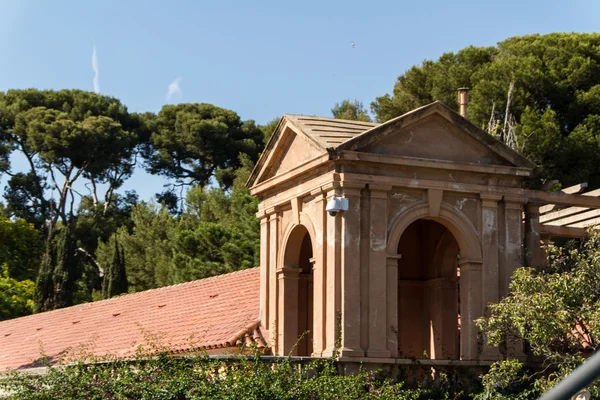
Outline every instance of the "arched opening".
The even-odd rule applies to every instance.
[[[459,247],[456,239],[445,226],[433,220],[419,219],[410,224],[401,235],[397,251],[403,256],[398,262],[398,349],[401,357],[412,358],[421,358],[425,356],[432,359],[458,359],[460,354],[458,264]]]
[[[284,256],[283,282],[284,322],[282,328],[284,332],[283,354],[290,354],[298,356],[311,356],[313,351],[313,248],[310,236],[306,228],[301,225],[294,227],[287,240]]]

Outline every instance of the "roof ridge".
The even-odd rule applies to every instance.
[[[350,123],[366,124],[370,124],[379,125],[380,123],[372,121],[364,121],[354,120],[344,119],[332,117],[319,116],[315,115],[292,114],[291,114],[284,114],[284,116],[300,118],[319,119],[331,120],[336,121]]]
[[[106,304],[125,298],[133,298],[146,293],[155,292],[171,288],[200,283],[209,282],[256,269],[260,267],[253,267],[222,274],[181,283],[149,289],[143,291],[125,294],[106,299],[78,304],[71,306],[32,314],[2,321],[0,321],[0,327],[4,324],[13,321],[20,320],[20,321],[41,315],[47,315],[51,314],[55,315],[59,313],[68,311],[79,308],[84,308],[85,306],[89,306],[93,304]]]

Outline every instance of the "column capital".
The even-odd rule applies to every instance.
[[[500,195],[488,193],[481,193],[480,196],[482,203],[483,207],[486,207],[493,208],[497,207],[497,203],[502,199],[502,196]]]
[[[386,257],[386,266],[391,267],[397,267],[398,265],[398,259],[399,261],[402,257],[402,255],[401,254],[397,254],[393,255],[388,254]]]
[[[268,215],[266,211],[264,210],[259,210],[255,215],[260,221],[261,224],[266,223],[268,218]]]
[[[526,201],[524,198],[516,196],[503,196],[503,199],[505,204],[505,208],[508,209],[516,209],[521,210]]]
[[[279,206],[273,206],[266,208],[264,211],[268,216],[270,218],[274,215],[275,215],[280,211],[281,207]]]
[[[525,205],[525,209],[526,213],[535,215],[540,213],[539,209],[541,204],[539,203],[533,203],[527,202]]]
[[[341,189],[344,196],[347,197],[356,196],[360,196],[360,194],[361,190],[365,188],[365,184],[355,183],[356,182],[341,181],[340,184]]]
[[[283,279],[288,278],[294,279],[294,278],[298,279],[301,272],[302,271],[298,268],[287,267],[278,268],[276,272],[279,279]]]
[[[481,260],[460,259],[458,263],[461,269],[461,271],[481,271],[483,262],[482,260]]]

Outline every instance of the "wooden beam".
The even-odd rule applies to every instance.
[[[561,192],[546,192],[535,190],[525,190],[525,195],[530,203],[552,204],[556,204],[572,206],[580,206],[592,208],[600,208],[600,198],[590,196],[592,192],[582,195],[569,194]]]
[[[580,228],[586,228],[592,226],[594,226],[600,224],[600,216],[593,218],[583,221],[569,225],[569,227]]]
[[[572,238],[582,238],[585,236],[586,230],[582,228],[559,226],[545,225],[543,224],[540,226],[541,234],[544,235],[561,237]]]
[[[579,184],[568,187],[564,189],[562,189],[562,192],[569,194],[575,194],[579,193],[588,187],[588,183],[586,182],[584,182]]]
[[[574,215],[584,211],[588,210],[588,208],[583,207],[569,207],[562,210],[545,214],[540,219],[541,222],[547,222],[572,215]],[[591,196],[596,197],[600,196],[600,188],[581,195],[582,196]],[[544,207],[540,207],[540,211],[541,209]],[[556,205],[552,205],[553,207]]]
[[[568,187],[561,190],[563,192],[569,194],[577,194],[584,190],[584,189],[588,187],[588,182],[584,182],[579,184]],[[540,207],[540,212],[541,214],[549,212],[556,208],[556,204],[549,204],[544,206]]]
[[[585,207],[569,207],[564,209],[545,214],[540,216],[540,223],[546,223],[557,220],[590,210],[589,208]]]
[[[560,226],[571,226],[578,223],[584,222],[591,219],[600,217],[600,209],[586,209],[589,211],[584,212],[574,215],[552,221],[549,225]]]

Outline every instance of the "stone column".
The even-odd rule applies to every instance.
[[[361,348],[360,337],[361,326],[360,313],[360,200],[360,192],[364,185],[354,185],[342,181],[343,196],[348,199],[348,209],[334,218],[342,218],[341,241],[341,341],[340,357],[349,357],[364,356],[364,352]]]
[[[510,279],[515,270],[524,265],[523,252],[523,208],[524,200],[520,198],[504,196],[504,214],[503,225],[499,230],[503,233],[502,242],[503,250],[501,259],[499,283],[499,295],[502,298],[508,295]]]
[[[399,357],[398,344],[399,323],[398,318],[398,261],[401,257],[401,255],[388,255],[386,261],[386,315],[387,325],[386,329],[387,335],[387,349],[390,353],[390,357]]]
[[[486,194],[481,194],[482,204],[482,240],[483,262],[482,278],[483,290],[483,300],[484,312],[487,316],[487,306],[491,303],[497,303],[499,300],[499,259],[498,230],[498,202],[502,197],[498,195]],[[489,360],[494,360],[498,359],[499,354],[497,349],[484,345],[482,357]]]
[[[478,335],[478,329],[474,321],[483,315],[482,296],[482,282],[481,278],[482,262],[478,260],[461,259],[459,263],[460,267],[460,297],[461,331],[460,343],[461,359],[466,360],[474,360],[478,359],[480,346]]]
[[[540,227],[540,223],[539,218],[540,214],[539,209],[539,204],[533,203],[527,203],[525,211],[525,243],[527,260],[529,266],[536,267],[545,264],[546,261],[544,252],[541,246]]]
[[[299,279],[300,269],[285,267],[277,270],[279,300],[279,306],[278,308],[279,314],[277,319],[278,323],[278,350],[277,354],[281,356],[293,355],[297,355],[297,349],[295,345],[299,338],[300,333],[298,327],[298,300]]]
[[[370,251],[368,260],[369,276],[369,320],[361,322],[369,325],[369,344],[367,352],[367,357],[389,357],[391,353],[388,347],[388,326],[387,301],[388,297],[387,256],[386,252],[387,242],[387,212],[388,192],[389,188],[370,185],[370,233],[369,237]]]
[[[278,267],[277,263],[279,247],[279,213],[274,207],[266,211],[268,215],[268,229],[269,245],[268,249],[269,271],[269,288],[270,288],[268,301],[269,309],[268,314],[270,319],[264,322],[263,322],[270,333],[270,339],[275,347],[274,351],[277,355],[278,342],[274,339],[278,337],[278,324],[277,320],[278,316],[278,297],[277,272]]]
[[[260,221],[260,320],[267,330],[271,329],[267,322],[270,320],[269,309],[270,282],[269,275],[269,225],[267,215],[262,211],[256,214]]]
[[[525,201],[523,198],[504,196],[504,225],[501,230],[504,234],[502,260],[500,272],[500,279],[499,292],[501,299],[509,294],[509,286],[511,278],[515,270],[524,265],[523,245],[524,241],[523,234],[523,206]],[[523,342],[517,341],[518,342],[505,343],[504,347],[507,355],[521,359],[525,359],[524,348]]]
[[[314,224],[316,239],[313,245],[314,252],[313,255],[314,260],[313,271],[313,302],[314,306],[313,311],[313,356],[320,357],[325,349],[326,340],[325,331],[326,299],[326,284],[327,280],[326,261],[326,246],[327,240],[326,231],[327,215],[325,211],[327,200],[323,193],[320,189],[310,194],[315,195],[315,213]]]
[[[341,232],[342,220],[339,214],[335,218],[327,215],[326,220],[326,256],[325,273],[326,277],[325,284],[326,297],[325,304],[325,349],[322,353],[323,357],[329,357],[335,353],[336,349],[336,340],[338,337],[338,317],[341,316],[341,261],[340,257],[341,249]],[[335,193],[332,189],[326,193],[326,201],[332,197]]]

